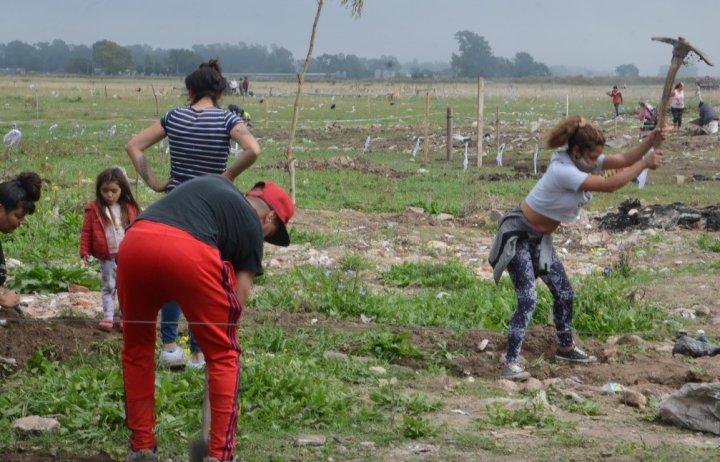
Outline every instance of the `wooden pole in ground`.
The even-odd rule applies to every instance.
[[[481,77],[478,78],[477,107],[478,107],[477,118],[477,167],[482,167],[483,139],[483,123],[484,101],[484,79]]]
[[[500,143],[500,135],[499,114],[499,108],[500,107],[496,106],[496,145],[499,149]]]
[[[424,159],[422,160],[426,163],[429,162],[429,92],[426,92],[425,96],[424,117],[424,149],[423,153]]]
[[[452,156],[452,143],[453,121],[453,112],[451,107],[447,107],[447,122],[446,145],[446,160],[450,161]]]
[[[151,90],[152,90],[155,102],[156,111],[156,115],[159,115],[159,107],[157,95],[153,84],[151,84]]]

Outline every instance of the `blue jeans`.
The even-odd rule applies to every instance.
[[[181,312],[180,306],[174,301],[163,304],[161,311],[161,326],[160,330],[162,343],[167,344],[172,343],[177,341],[178,333],[178,325]],[[192,329],[189,325],[189,345],[191,353],[200,353],[201,351],[192,334]]]

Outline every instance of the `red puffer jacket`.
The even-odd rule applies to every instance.
[[[102,260],[111,260],[103,223],[99,210],[95,201],[91,201],[86,205],[80,241],[80,255],[82,259],[89,255]],[[136,217],[138,213],[137,209],[133,206],[128,206],[129,221],[132,222]]]

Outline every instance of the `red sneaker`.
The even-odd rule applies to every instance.
[[[105,332],[111,332],[113,328],[113,321],[111,320],[103,320],[98,323],[97,328]]]

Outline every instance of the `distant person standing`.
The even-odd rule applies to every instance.
[[[610,92],[606,93],[612,98],[612,103],[614,107],[616,117],[619,116],[620,105],[623,103],[623,99],[622,94],[617,85],[615,85]]]
[[[230,82],[230,91],[231,95],[235,95],[238,93],[239,85],[239,81],[238,83],[237,79],[233,78]]]
[[[249,86],[249,80],[247,76],[245,76],[242,82],[241,87],[241,95],[244,96],[248,96]]]
[[[681,82],[675,85],[673,92],[671,94],[671,111],[673,119],[673,126],[676,128],[680,128],[682,124],[682,117],[684,110],[684,82]]]

